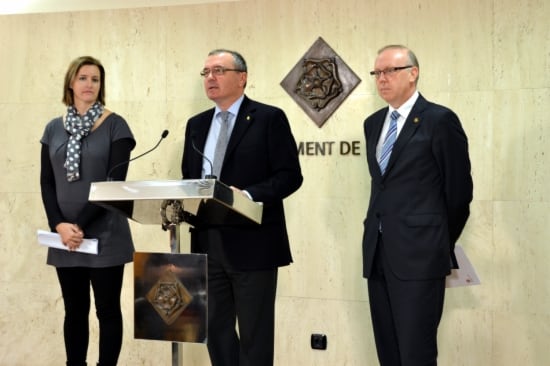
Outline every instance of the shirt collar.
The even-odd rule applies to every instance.
[[[416,90],[406,102],[402,104],[398,109],[392,108],[394,107],[389,106],[389,111],[388,115],[392,115],[391,114],[395,109],[399,114],[399,115],[405,119],[407,118],[417,100],[419,96],[419,92]]]
[[[237,115],[239,110],[242,103],[244,99],[244,94],[243,94],[226,110],[231,113],[232,117],[238,116]],[[217,116],[220,111],[221,113],[221,109],[217,106],[215,107],[214,116]]]

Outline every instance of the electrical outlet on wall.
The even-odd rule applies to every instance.
[[[312,349],[325,350],[327,349],[327,336],[323,334],[312,334],[311,337],[311,347]]]

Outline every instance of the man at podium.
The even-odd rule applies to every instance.
[[[182,166],[183,179],[216,178],[257,202],[263,202],[262,224],[238,225],[199,226],[191,229],[191,252],[208,254],[208,349],[212,365],[255,366],[273,365],[275,302],[278,268],[292,262],[282,200],[297,190],[303,182],[296,144],[287,117],[281,109],[251,100],[244,93],[247,81],[247,66],[243,57],[235,51],[220,49],[209,52],[200,75],[204,78],[204,87],[207,97],[215,103],[214,107],[190,118],[186,127]]]

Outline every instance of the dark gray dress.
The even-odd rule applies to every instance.
[[[107,177],[111,142],[126,138],[134,139],[127,122],[119,115],[112,113],[105,119],[101,125],[82,140],[80,172],[80,180],[73,182],[68,182],[66,178],[66,170],[63,166],[66,158],[66,147],[69,136],[63,125],[61,116],[53,120],[46,126],[41,142],[49,146],[49,154],[55,178],[57,201],[64,218],[69,222],[74,222],[80,212],[87,204],[91,182],[105,181]],[[48,248],[47,263],[57,267],[102,267],[113,266],[131,262],[133,258],[134,247],[127,218],[120,215],[103,209],[102,213],[87,225],[84,231],[86,238],[97,238],[99,242],[99,254],[97,255],[65,251],[60,249]]]

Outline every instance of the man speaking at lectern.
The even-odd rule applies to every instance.
[[[285,114],[281,109],[251,100],[244,93],[247,81],[247,67],[244,58],[235,51],[219,49],[210,52],[200,73],[204,80],[206,96],[215,103],[215,107],[193,116],[187,123],[182,163],[183,179],[197,179],[215,175],[218,180],[255,201],[263,203],[262,225],[236,226],[196,227],[191,229],[191,250],[195,253],[206,253],[208,257],[208,349],[212,366],[272,366],[273,362],[275,307],[278,267],[290,264],[292,260],[284,215],[283,200],[301,186],[303,179],[298,157],[297,146]]]
[[[456,114],[447,108],[427,101],[416,89],[419,73],[419,64],[413,52],[404,46],[388,46],[380,49],[372,72],[379,94],[389,105],[368,117],[364,123],[368,164],[371,177],[371,193],[363,236],[363,275],[368,278],[369,302],[378,357],[382,366],[435,366],[437,362],[437,330],[443,309],[445,278],[454,264],[454,246],[463,229],[469,214],[469,205],[472,199],[472,183],[467,138]]]

